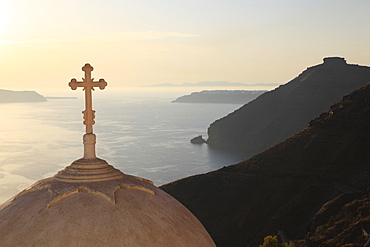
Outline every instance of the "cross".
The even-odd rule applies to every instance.
[[[93,67],[88,63],[86,63],[82,69],[85,73],[85,77],[82,82],[78,81],[74,78],[69,82],[69,85],[73,91],[77,89],[77,87],[82,87],[85,92],[85,111],[81,112],[84,114],[84,119],[85,119],[84,123],[86,126],[86,134],[93,133],[93,129],[92,127],[95,123],[94,118],[95,120],[95,112],[92,108],[92,90],[94,90],[94,87],[98,87],[102,90],[107,86],[107,82],[103,79],[101,79],[98,81],[94,81],[93,82],[94,78],[91,78],[91,72],[93,71]]]
[[[94,78],[91,78],[91,72],[93,71],[93,67],[87,62],[82,69],[85,73],[85,78],[82,77],[83,81],[77,81],[74,77],[69,83],[70,88],[75,91],[78,87],[82,87],[85,92],[85,111],[83,111],[84,117],[83,117],[85,121],[83,122],[86,126],[86,133],[83,137],[84,149],[84,158],[96,158],[95,151],[96,136],[93,133],[93,127],[92,127],[95,123],[94,118],[95,120],[95,112],[92,108],[92,90],[94,90],[94,87],[99,87],[102,91],[107,85],[107,83],[103,78],[98,81],[94,81]]]

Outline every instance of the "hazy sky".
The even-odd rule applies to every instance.
[[[321,63],[323,57],[336,56],[346,57],[347,62],[370,66],[370,0],[364,0],[209,0],[36,0],[0,0],[0,88],[9,89],[20,88],[30,90],[42,87],[64,88],[73,76],[81,80],[82,74],[81,67],[88,61],[95,69],[93,77],[97,79],[104,77],[111,87],[138,86],[164,83],[192,83],[209,80],[218,81],[222,80],[247,83],[284,83],[292,79],[307,67]]]

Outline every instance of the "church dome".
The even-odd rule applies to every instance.
[[[112,180],[96,182],[60,182],[55,176],[40,181],[36,183],[0,206],[0,246],[100,246],[162,246],[183,246],[196,247],[215,246],[211,238],[203,226],[191,212],[179,202],[147,180],[123,174],[121,178]]]
[[[76,246],[91,247],[100,246],[181,247],[201,247],[216,246],[203,226],[193,214],[184,206],[165,192],[153,185],[151,181],[122,173],[103,160],[95,157],[95,136],[92,132],[92,126],[94,122],[94,112],[91,107],[91,89],[98,86],[103,90],[107,83],[102,79],[94,83],[91,76],[92,67],[87,63],[83,68],[85,72],[85,78],[83,82],[78,82],[73,78],[70,83],[73,90],[82,85],[90,102],[86,100],[86,108],[84,115],[86,130],[84,137],[84,156],[53,176],[39,181],[12,198],[0,206],[0,240],[1,246],[32,246],[43,247]]]

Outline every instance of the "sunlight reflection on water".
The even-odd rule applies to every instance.
[[[240,107],[240,105],[224,104],[182,104],[169,102],[182,94],[158,94],[152,92],[141,95],[131,92],[95,93],[94,98],[94,108],[96,112],[96,124],[93,129],[97,136],[97,155],[125,173],[153,180],[155,184],[159,185],[188,176],[206,172],[240,161],[243,155],[225,153],[212,151],[205,145],[192,145],[189,139],[199,135],[205,136],[209,124]],[[55,99],[39,103],[22,103],[0,104],[1,119],[0,138],[0,203],[4,201],[38,180],[52,175],[83,155],[82,136],[85,130],[82,124],[82,116],[81,112],[84,108],[83,92],[79,91],[74,94],[79,99]]]

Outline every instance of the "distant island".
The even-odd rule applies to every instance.
[[[171,102],[176,103],[212,103],[235,104],[245,104],[253,100],[268,90],[206,90],[199,92],[194,92],[189,95],[184,95]]]
[[[26,102],[42,102],[47,101],[46,98],[34,91],[16,91],[0,89],[0,103],[7,103]]]
[[[181,84],[167,83],[153,85],[143,86],[144,87],[252,87],[259,86],[259,87],[263,86],[265,87],[278,86],[281,84],[275,83],[264,83],[248,84],[236,82],[222,81],[200,81],[202,82],[192,83],[185,83]]]
[[[77,99],[77,97],[67,97],[61,96],[63,97],[44,97],[47,99]]]

